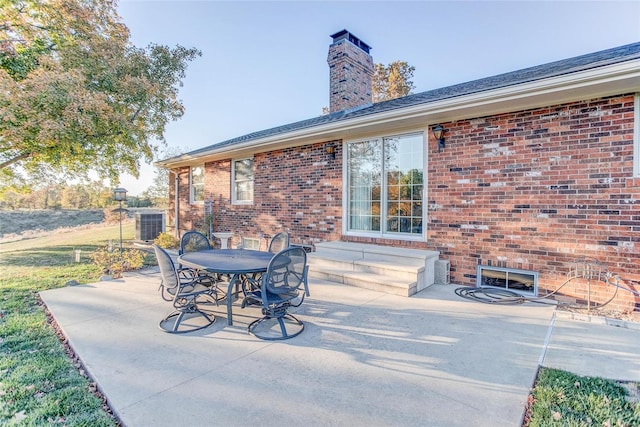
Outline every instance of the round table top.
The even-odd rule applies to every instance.
[[[194,268],[208,271],[214,273],[241,274],[265,272],[274,254],[269,252],[241,249],[215,249],[186,253],[178,257],[178,262],[183,265]]]

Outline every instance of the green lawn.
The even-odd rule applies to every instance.
[[[88,254],[99,247],[104,247],[108,240],[119,241],[119,226],[113,226],[72,232],[0,245],[0,265],[2,272],[0,279],[0,426],[41,426],[59,425],[74,426],[113,426],[118,424],[103,407],[104,403],[100,397],[92,392],[95,387],[66,353],[54,329],[49,323],[43,307],[39,304],[38,291],[61,287],[71,280],[86,283],[97,281],[102,271],[90,261]],[[127,224],[123,231],[124,239],[132,239],[134,234],[133,224]],[[82,249],[81,263],[74,263],[73,249]]]
[[[95,385],[84,375],[80,364],[73,361],[66,352],[39,301],[37,293],[42,290],[63,287],[70,279],[86,284],[96,281],[102,273],[99,268],[91,263],[88,254],[106,245],[109,240],[117,245],[119,238],[119,225],[70,232],[4,244],[0,244],[0,265],[3,273],[0,277],[0,426],[115,426],[118,422],[105,410],[102,398],[93,392]],[[529,427],[540,426],[640,426],[640,404],[625,401],[626,390],[616,383],[597,378],[578,377],[566,372],[542,368],[530,399],[531,405],[527,412],[526,422]],[[131,240],[134,235],[134,223],[127,223],[124,228],[124,240]],[[81,263],[74,263],[74,252],[77,248],[82,250]]]
[[[530,418],[529,427],[548,426],[565,426],[569,427],[590,426],[627,427],[640,426],[640,403],[627,400],[628,392],[621,384],[600,378],[578,376],[567,372],[554,369],[541,369],[538,376],[531,398],[533,404],[528,414]],[[629,384],[637,390],[639,384]]]

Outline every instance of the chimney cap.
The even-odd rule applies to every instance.
[[[370,46],[348,31],[348,30],[344,29],[330,36],[333,38],[333,43],[336,43],[340,41],[345,39],[349,41],[361,49],[368,54],[370,53],[371,46]]]

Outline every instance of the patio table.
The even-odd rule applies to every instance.
[[[249,274],[263,273],[267,271],[268,265],[274,255],[274,253],[242,249],[214,249],[201,251],[186,253],[178,257],[178,262],[183,265],[200,270],[204,270],[210,273],[224,274],[231,276],[228,287],[226,299],[227,305],[227,309],[228,325],[232,325],[232,292],[234,284],[238,286],[245,277]]]

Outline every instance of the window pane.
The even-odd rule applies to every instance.
[[[385,159],[384,166],[387,182],[387,204],[386,215],[387,221],[386,232],[397,233],[422,234],[423,201],[423,138],[421,134],[384,138]]]
[[[424,184],[423,179],[423,149],[424,141],[423,134],[411,134],[349,143],[347,147],[348,197],[348,231],[359,231],[376,232],[380,235],[388,233],[422,234]]]
[[[531,271],[499,268],[486,266],[478,266],[478,286],[482,287],[487,286],[496,287],[536,294],[537,273]]]
[[[191,167],[190,173],[191,195],[191,201],[194,202],[204,201],[204,166],[197,166],[195,167]]]
[[[253,173],[253,159],[242,159],[234,161],[234,201],[248,202],[253,201],[254,180]]]
[[[380,201],[381,173],[380,169],[381,145],[380,139],[349,144],[348,153],[349,195],[350,196],[349,229],[361,231],[380,231]]]
[[[236,179],[240,180],[243,179],[251,179],[253,174],[253,159],[244,159],[236,161]]]
[[[535,276],[531,274],[521,273],[514,273],[508,272],[508,283],[507,287],[510,289],[523,290],[521,291],[533,292],[534,290]]]
[[[200,187],[195,187],[194,185],[193,190],[193,201],[203,201],[204,199],[204,188]]]

